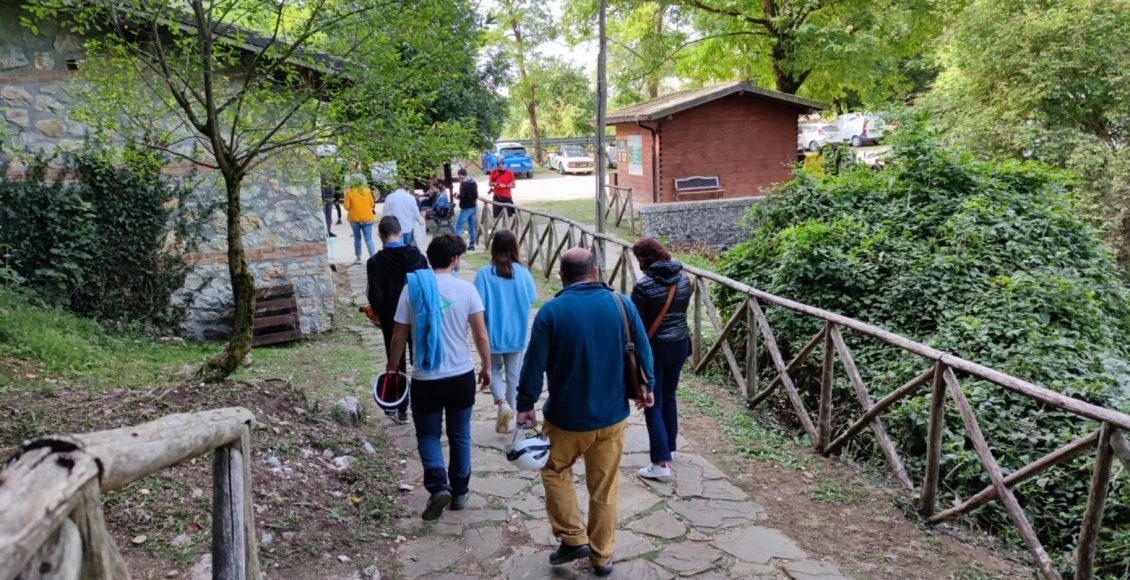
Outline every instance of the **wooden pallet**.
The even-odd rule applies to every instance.
[[[257,346],[293,341],[302,337],[298,314],[298,310],[293,283],[256,289],[256,304],[253,325],[254,333],[252,345]]]

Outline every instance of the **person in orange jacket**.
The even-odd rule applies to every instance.
[[[347,216],[353,235],[355,258],[354,265],[361,264],[361,239],[363,235],[367,248],[369,258],[376,253],[372,229],[376,218],[374,209],[375,205],[375,200],[363,174],[356,173],[349,176],[346,180],[346,187],[344,205],[347,211]]]

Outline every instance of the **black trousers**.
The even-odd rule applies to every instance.
[[[493,217],[498,218],[505,209],[509,216],[513,216],[516,211],[514,207],[508,207],[504,208],[495,204],[493,207]],[[505,203],[513,205],[513,199],[494,196],[492,200],[501,203]]]

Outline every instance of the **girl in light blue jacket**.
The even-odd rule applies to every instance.
[[[530,309],[536,298],[536,288],[530,271],[520,263],[517,238],[510,230],[497,230],[491,245],[492,260],[490,265],[479,270],[474,283],[483,301],[492,362],[492,377],[491,390],[498,408],[496,431],[507,434],[515,429],[515,414],[517,390],[524,352],[527,346]]]

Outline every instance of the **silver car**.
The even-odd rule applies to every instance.
[[[829,123],[805,123],[798,126],[797,150],[817,151],[826,144],[840,142],[840,130],[837,125]]]

